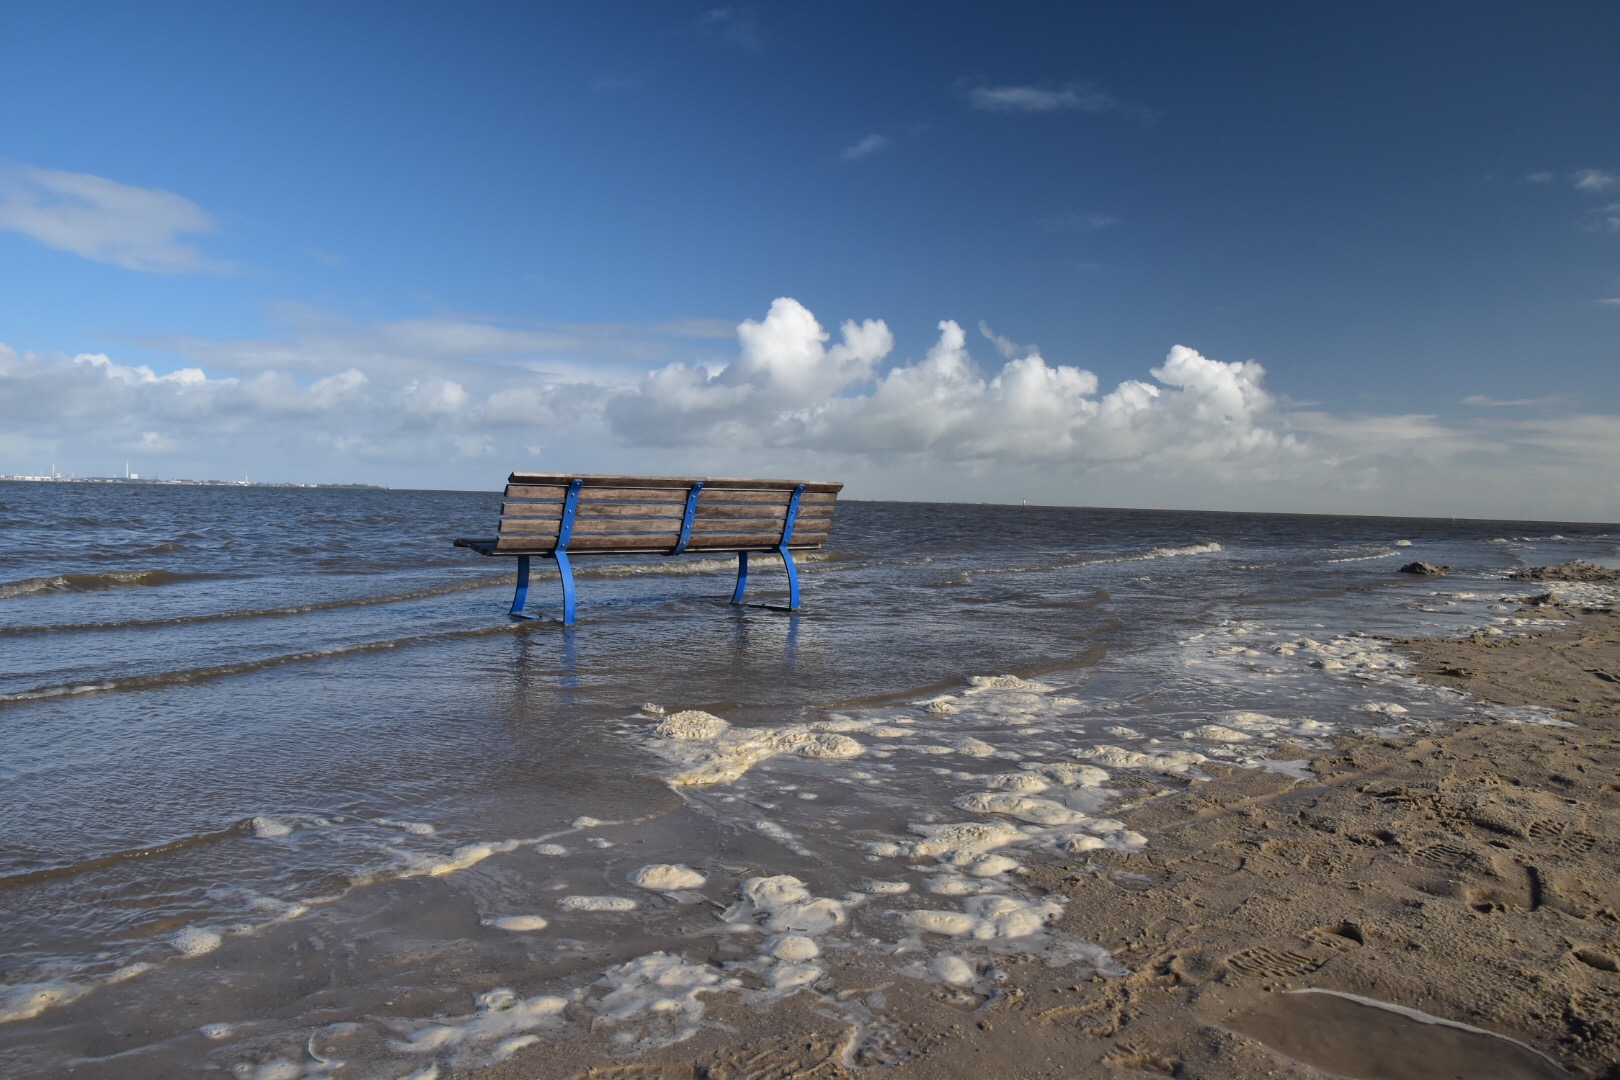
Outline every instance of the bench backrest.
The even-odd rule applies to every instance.
[[[780,544],[789,507],[798,488],[797,510],[787,547],[791,550],[815,548],[826,540],[841,483],[743,479],[552,474],[513,472],[506,485],[497,541],[490,554],[549,554],[556,549],[570,487],[578,481],[575,512],[566,546],[568,552],[649,553],[771,551]]]

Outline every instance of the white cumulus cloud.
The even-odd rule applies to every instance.
[[[808,310],[791,298],[776,299],[763,321],[746,320],[737,328],[740,356],[715,372],[703,366],[676,362],[648,374],[634,391],[618,395],[609,403],[608,414],[615,429],[639,442],[670,445],[742,439],[786,415],[814,407],[845,386],[867,380],[893,346],[893,336],[882,321],[844,322],[841,342],[828,348],[829,336]]]
[[[1276,423],[1260,364],[1217,362],[1178,345],[1152,373],[1155,383],[1128,380],[1101,394],[1097,375],[1079,367],[1049,363],[1039,354],[981,328],[1007,359],[997,370],[985,371],[969,353],[961,325],[942,320],[939,339],[920,360],[873,374],[892,349],[893,337],[882,321],[843,324],[843,343],[827,348],[828,335],[810,312],[794,300],[781,298],[763,322],[746,321],[738,329],[741,356],[718,372],[679,363],[652,373],[633,391],[618,394],[608,403],[608,419],[621,438],[643,444],[795,447],[807,450],[875,456],[924,455],[941,460],[1035,462],[1091,467],[1106,463],[1211,468],[1236,460],[1270,467],[1302,455],[1304,449]]]

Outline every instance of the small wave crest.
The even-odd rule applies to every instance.
[[[147,846],[108,853],[69,863],[23,871],[0,877],[0,890],[88,873],[134,860],[150,858],[211,844],[238,837],[254,835],[258,818],[245,818],[223,829],[195,834]]]
[[[344,608],[375,606],[425,599],[502,585],[511,586],[512,574],[491,575],[414,590],[367,596],[359,596],[278,607],[217,611],[157,618],[132,619],[98,622],[9,626],[0,627],[0,634],[32,634],[52,632],[143,628],[250,618],[285,617]]]
[[[159,586],[210,578],[216,575],[200,574],[187,574],[155,569],[89,573],[77,573],[25,579],[0,584],[0,600],[51,592],[85,592],[128,587]]]
[[[1219,542],[1207,541],[1187,545],[1154,547],[1143,551],[1112,556],[1092,557],[1026,565],[979,567],[957,571],[948,577],[945,583],[952,585],[965,585],[982,576],[1044,573],[1172,557],[1217,553],[1225,550]]]
[[[1182,556],[1217,553],[1225,550],[1219,542],[1207,541],[1185,545],[1156,547],[1134,557],[1141,560]]]
[[[1375,554],[1351,556],[1325,560],[1329,564],[1338,564],[1377,560],[1389,558],[1401,554],[1394,550],[1387,550]]]
[[[97,682],[46,686],[18,692],[0,693],[0,706],[107,691],[137,691],[249,674],[289,664],[333,659],[360,654],[413,646],[427,642],[513,632],[523,627],[524,623],[512,622],[472,629],[365,642],[336,647],[269,656],[241,662],[193,668],[167,670]]]

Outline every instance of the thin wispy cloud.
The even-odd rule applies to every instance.
[[[591,90],[608,92],[633,90],[639,88],[652,80],[653,74],[651,70],[627,71],[614,68],[600,71],[590,84]]]
[[[1113,96],[1088,83],[1072,83],[1056,89],[1027,85],[979,87],[970,90],[968,95],[971,106],[981,111],[1002,112],[1030,112],[1037,113],[1070,110],[1100,113],[1121,107],[1121,102]]]
[[[651,325],[618,323],[517,323],[473,315],[454,315],[360,323],[302,303],[274,305],[268,316],[282,331],[275,337],[224,339],[172,335],[142,338],[142,346],[176,354],[204,368],[246,376],[271,371],[318,377],[353,368],[375,379],[443,377],[469,383],[499,384],[507,370],[544,378],[592,381],[608,386],[636,377],[648,364],[665,360],[672,350],[689,351],[697,344],[734,338],[736,325],[728,320],[685,318]]]
[[[1597,301],[1600,306],[1606,306],[1620,308],[1620,296],[1613,298],[1604,298]]]
[[[1525,176],[1527,181],[1533,183],[1550,183],[1556,178],[1556,174],[1551,171],[1540,171]]]
[[[1603,207],[1597,208],[1591,211],[1593,227],[1599,230],[1608,231],[1620,231],[1620,203],[1614,203]]]
[[[849,161],[857,161],[871,156],[889,148],[893,145],[893,140],[885,135],[873,133],[866,136],[855,143],[843,149],[839,155],[842,160]]]
[[[1117,112],[1134,117],[1145,125],[1156,124],[1160,114],[1154,109],[1124,101],[1090,82],[1070,82],[1057,87],[1028,85],[976,86],[967,91],[968,104],[975,110],[994,113],[1025,113],[1040,114],[1064,112],[1081,112],[1095,114]]]
[[[228,271],[230,266],[210,259],[182,237],[215,233],[215,220],[193,201],[173,192],[130,185],[94,175],[20,165],[0,165],[0,228],[21,233],[53,248],[136,271],[173,274]]]
[[[1575,187],[1580,190],[1599,193],[1620,185],[1620,175],[1602,170],[1589,168],[1577,171],[1571,178]]]
[[[980,320],[978,325],[981,336],[992,343],[1005,360],[1013,360],[1022,357],[1039,355],[1039,347],[1021,345],[1009,338],[995,333],[986,321]]]
[[[1090,232],[1106,228],[1120,223],[1122,219],[1115,215],[1097,212],[1085,212],[1066,211],[1041,219],[1041,224],[1051,229],[1061,231]]]
[[[767,41],[758,16],[750,7],[730,6],[707,10],[697,21],[698,29],[705,34],[743,51],[754,53],[762,52],[766,48]]]
[[[1540,405],[1548,403],[1551,399],[1545,398],[1497,399],[1484,395],[1474,394],[1461,399],[1463,404],[1476,407],[1487,408],[1524,407]]]

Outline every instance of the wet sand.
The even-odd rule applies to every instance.
[[[926,987],[874,967],[865,985],[845,971],[836,1005],[800,994],[764,1014],[711,997],[705,1030],[693,1039],[634,1059],[615,1058],[609,1032],[532,1047],[475,1074],[484,1080],[541,1077],[834,1079],[883,1065],[888,1077],[1348,1077],[1365,1080],[1441,1077],[1620,1077],[1620,616],[1612,610],[1563,608],[1561,628],[1532,637],[1399,642],[1420,677],[1497,703],[1553,708],[1567,726],[1468,723],[1395,739],[1344,738],[1312,761],[1313,779],[1211,765],[1212,780],[1174,787],[1142,777],[1122,818],[1153,838],[1147,850],[1029,864],[1025,885],[1065,902],[1058,926],[1108,948],[1131,974],[1082,979],[1033,959],[1008,959],[988,995]]]

